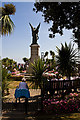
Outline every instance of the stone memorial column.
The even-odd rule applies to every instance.
[[[37,44],[32,44],[31,46],[30,44],[31,50],[31,56],[30,61],[33,62],[35,61],[33,60],[36,60],[40,58],[39,54],[39,50],[40,46]]]

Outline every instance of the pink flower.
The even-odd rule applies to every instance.
[[[62,103],[64,101],[62,100],[59,102]]]
[[[55,103],[58,104],[60,102],[58,101]]]
[[[54,102],[51,102],[51,104],[54,104]]]
[[[75,94],[70,93],[70,96],[73,96]]]
[[[49,102],[48,105],[51,105]]]
[[[51,99],[50,101],[52,102],[54,100]]]
[[[48,103],[48,101],[45,102]]]
[[[51,71],[48,71],[48,73],[51,73]]]
[[[45,101],[42,102],[45,103]]]
[[[58,72],[55,72],[55,74],[58,74]]]
[[[51,101],[49,98],[48,101]]]

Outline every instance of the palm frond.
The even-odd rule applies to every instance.
[[[46,66],[44,66],[44,62],[40,59],[37,60],[33,62],[35,63],[32,63],[32,68],[33,72],[32,73],[35,77],[34,83],[35,82],[37,85],[38,83],[38,87],[40,85],[43,80],[43,76],[42,75],[46,68]]]
[[[72,46],[70,42],[68,46],[67,44],[66,41],[64,46],[61,42],[61,49],[60,49],[57,47],[56,46],[58,54],[56,57],[57,59],[57,65],[59,65],[59,68],[63,73],[64,74],[68,75],[71,74],[72,71],[74,66],[76,65],[76,61],[75,57],[77,53],[77,49],[74,50],[74,43]]]
[[[12,34],[10,33],[14,30],[14,26],[15,26],[11,19],[10,19],[9,15],[6,15],[2,17],[2,35],[4,35],[8,34],[6,35],[10,34]]]

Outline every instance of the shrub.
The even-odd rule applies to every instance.
[[[5,91],[6,91],[8,95],[9,91],[8,85],[9,85],[8,81],[10,77],[10,73],[9,75],[7,69],[3,68],[2,69],[2,96],[4,96]]]
[[[44,110],[45,111],[48,113],[67,113],[74,112],[78,112],[79,108],[79,104],[80,100],[78,94],[76,93],[70,93],[67,97],[66,95],[64,99],[60,99],[62,98],[59,96],[54,97],[47,99],[46,98],[43,102]]]

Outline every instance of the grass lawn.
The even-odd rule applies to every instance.
[[[7,86],[11,89],[14,89],[15,88],[16,90],[17,86],[19,86],[19,83],[22,81],[9,81],[9,86]],[[29,87],[31,84],[29,81],[25,82],[28,84]]]

